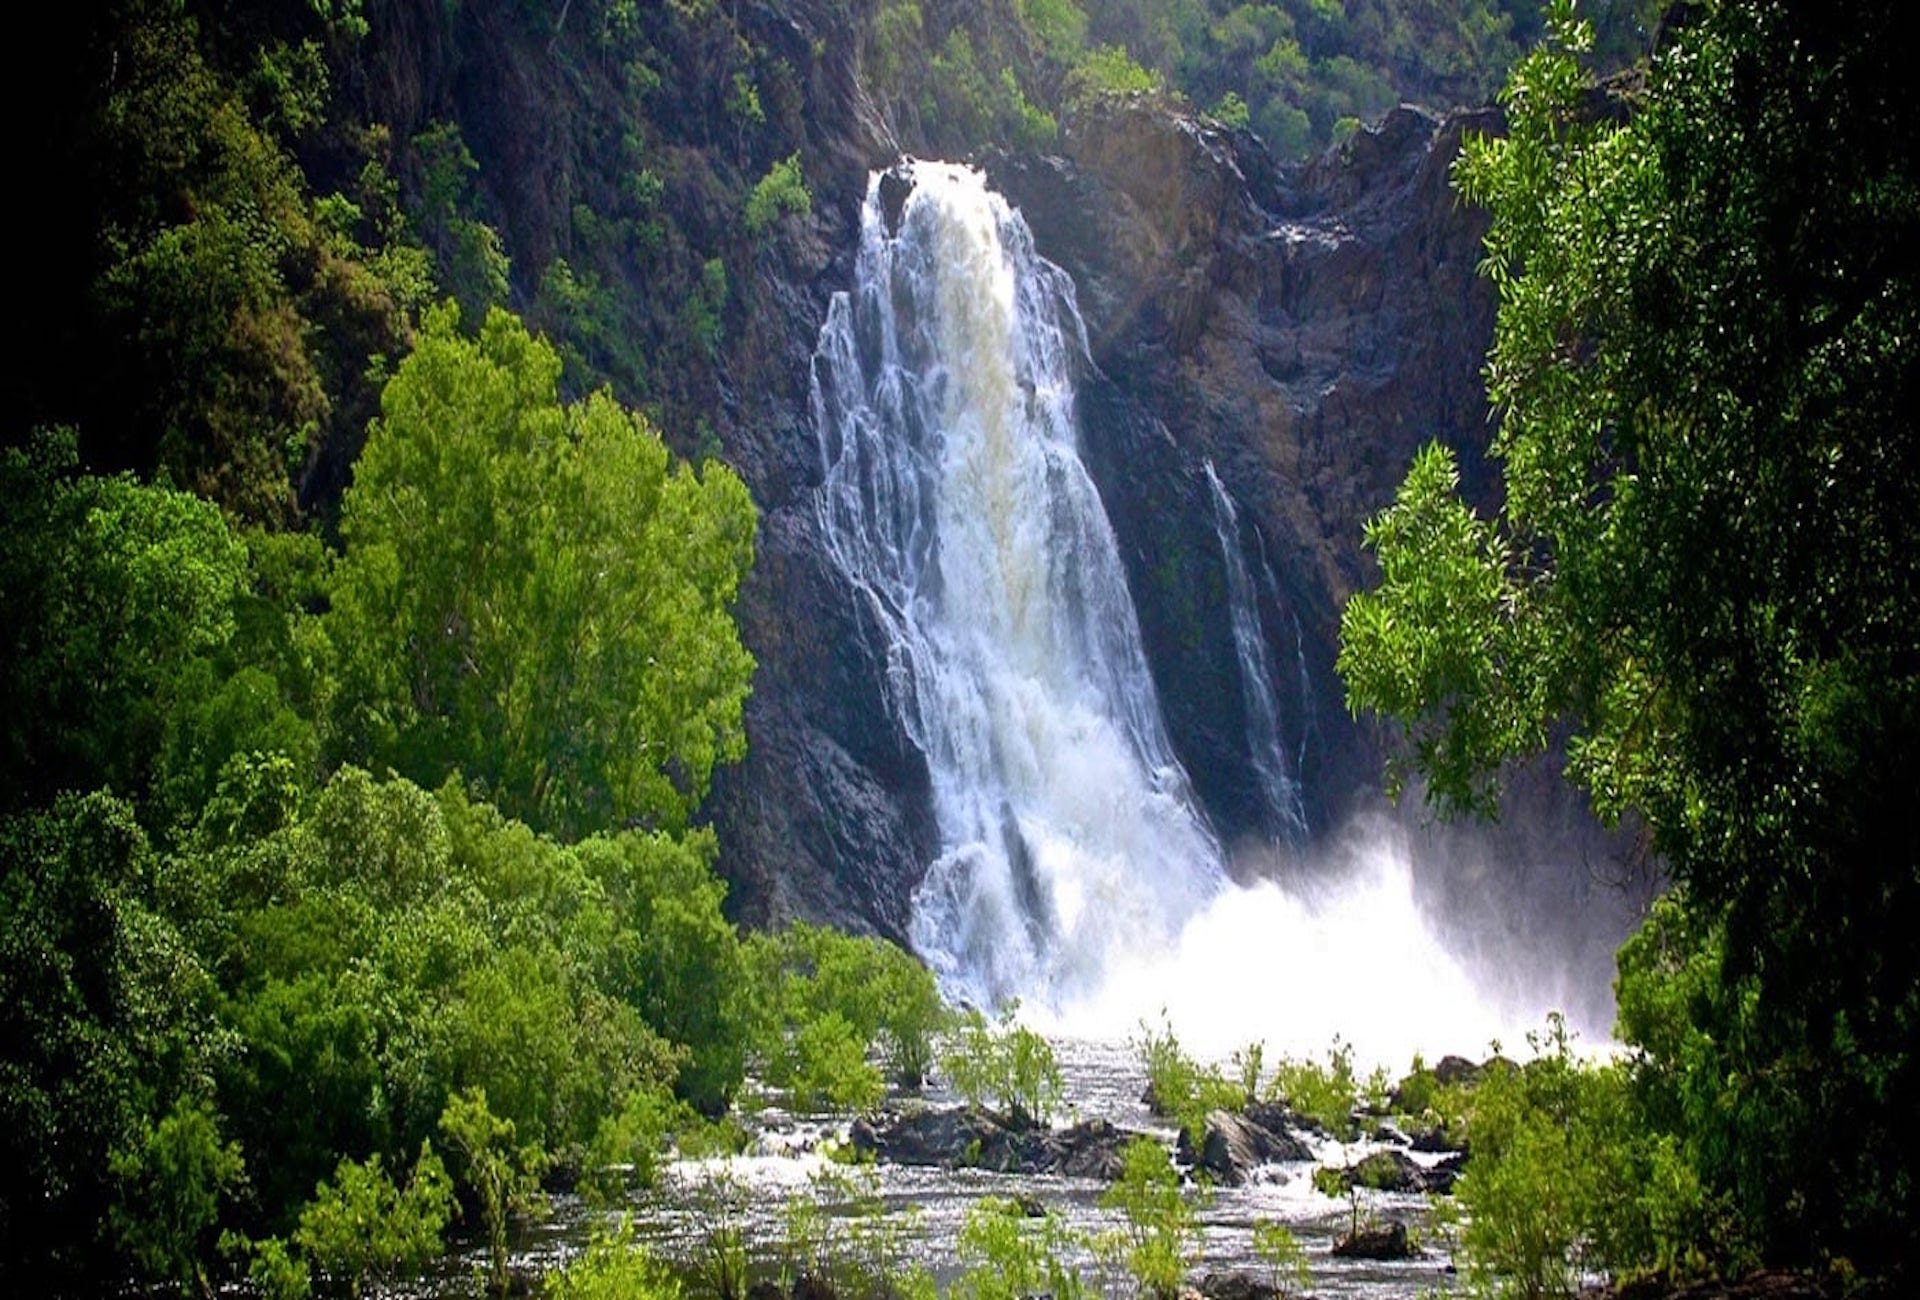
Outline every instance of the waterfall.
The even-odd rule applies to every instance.
[[[912,186],[892,223],[877,175],[865,201],[853,289],[833,299],[815,358],[813,404],[824,474],[817,509],[830,554],[889,634],[888,700],[928,760],[942,848],[915,894],[910,936],[952,992],[987,1002],[1017,995],[1057,1002],[1097,986],[1110,966],[1164,951],[1225,881],[1220,853],[1168,741],[1111,527],[1077,448],[1074,375],[1090,361],[1070,277],[1035,253],[1025,222],[968,167],[914,161],[902,167]]]
[[[1290,767],[1282,735],[1280,711],[1273,687],[1273,665],[1260,627],[1256,592],[1240,540],[1237,510],[1209,459],[1204,467],[1212,498],[1216,530],[1222,549],[1227,579],[1231,628],[1237,655],[1250,766],[1259,783],[1269,826],[1277,837],[1297,846],[1305,840],[1307,831],[1296,767]]]

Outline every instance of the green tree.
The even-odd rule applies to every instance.
[[[209,1077],[232,1043],[212,1017],[212,987],[203,968],[155,906],[152,886],[161,866],[129,805],[104,793],[62,798],[47,811],[0,819],[0,1281],[10,1288],[88,1291],[111,1285],[124,1262],[108,1229],[159,1276],[180,1281],[210,1198],[233,1182],[227,1148],[191,1101],[175,1107]],[[153,1197],[146,1203],[123,1203],[127,1195]]]
[[[1087,1244],[1053,1210],[1033,1219],[1018,1202],[986,1196],[968,1208],[957,1244],[959,1262],[967,1268],[950,1290],[951,1300],[1016,1300],[1035,1295],[1050,1295],[1059,1300],[1083,1300],[1088,1293],[1078,1273],[1065,1262],[1065,1256]]]
[[[114,1153],[111,1170],[124,1185],[111,1214],[114,1232],[144,1275],[167,1280],[185,1293],[207,1293],[209,1286],[204,1264],[223,1202],[244,1180],[244,1164],[237,1144],[223,1141],[211,1106],[182,1098],[130,1148]]]
[[[1305,1250],[1295,1235],[1285,1224],[1257,1217],[1251,1227],[1251,1242],[1255,1254],[1268,1266],[1272,1291],[1281,1300],[1285,1300],[1297,1292],[1303,1294],[1311,1284],[1312,1274]]]
[[[594,1233],[585,1252],[546,1275],[542,1293],[554,1300],[678,1300],[684,1291],[678,1276],[635,1239],[631,1219],[623,1215],[614,1228]]]
[[[1462,194],[1492,210],[1486,265],[1501,298],[1488,374],[1505,502],[1487,517],[1457,498],[1449,455],[1423,452],[1394,506],[1368,527],[1385,581],[1347,606],[1341,661],[1352,706],[1399,718],[1429,799],[1443,809],[1493,807],[1500,768],[1565,733],[1569,772],[1607,818],[1636,813],[1707,935],[1724,928],[1722,981],[1752,994],[1710,1029],[1735,1055],[1721,1078],[1723,1114],[1739,1116],[1745,1148],[1776,1153],[1763,1177],[1719,1143],[1692,1147],[1706,1185],[1728,1191],[1771,1256],[1797,1261],[1836,1251],[1872,1268],[1914,1255],[1915,1146],[1902,1117],[1920,1103],[1910,1032],[1920,1012],[1920,957],[1894,920],[1920,904],[1920,844],[1900,805],[1920,763],[1919,450],[1912,417],[1920,302],[1909,252],[1920,226],[1914,122],[1893,107],[1906,76],[1889,5],[1865,3],[1818,15],[1772,0],[1694,9],[1653,61],[1634,113],[1595,112],[1580,60],[1592,37],[1564,2],[1550,10],[1551,44],[1522,62],[1504,93],[1510,136],[1470,141],[1456,171]]]
[[[1100,1198],[1102,1208],[1119,1211],[1125,1221],[1099,1244],[1102,1253],[1119,1262],[1136,1280],[1144,1293],[1158,1300],[1170,1300],[1180,1294],[1200,1240],[1195,1206],[1182,1193],[1179,1176],[1168,1151],[1157,1139],[1145,1134],[1134,1137],[1122,1151],[1122,1174]]]
[[[5,707],[5,741],[0,761],[0,808],[40,805],[58,791],[109,785],[125,798],[145,798],[170,713],[195,677],[192,668],[223,650],[236,631],[235,608],[246,590],[248,554],[213,504],[183,492],[137,483],[131,476],[101,477],[80,474],[74,437],[69,430],[40,433],[28,447],[0,450],[0,495],[7,503],[0,521],[0,595],[7,613],[8,633],[0,642],[0,701]]]
[[[1062,1081],[1051,1046],[1042,1035],[1015,1022],[1016,1003],[1006,1006],[997,1023],[989,1023],[977,1008],[969,1008],[959,1016],[944,1040],[939,1059],[941,1069],[954,1090],[974,1106],[994,1105],[1013,1127],[1048,1126],[1062,1095]]]
[[[545,1213],[538,1180],[546,1162],[543,1154],[537,1147],[517,1146],[514,1122],[495,1116],[489,1108],[485,1092],[475,1088],[452,1097],[440,1119],[440,1131],[456,1158],[459,1184],[470,1192],[488,1236],[490,1284],[503,1295],[508,1287],[509,1231],[512,1220]]]
[[[748,233],[757,240],[765,237],[783,216],[807,217],[812,212],[812,200],[797,153],[774,163],[748,193],[743,208],[743,220]]]
[[[652,428],[603,393],[563,406],[556,391],[560,362],[552,349],[505,312],[490,313],[476,340],[461,337],[451,308],[428,314],[416,349],[390,381],[343,507],[344,554],[337,569],[327,627],[340,659],[339,743],[349,755],[383,760],[430,786],[459,769],[508,814],[566,835],[640,821],[681,828],[706,791],[714,766],[743,752],[741,713],[752,667],[730,611],[752,556],[755,512],[740,479],[720,465],[675,466]]]
[[[423,1271],[442,1251],[442,1234],[454,1211],[452,1185],[438,1157],[424,1143],[405,1187],[398,1187],[384,1171],[377,1152],[364,1162],[342,1158],[331,1179],[320,1183],[311,1202],[303,1209],[294,1238],[310,1265],[326,1279],[344,1284],[352,1296],[361,1296],[370,1282],[411,1277]]]

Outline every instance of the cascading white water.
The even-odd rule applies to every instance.
[[[824,464],[818,509],[831,553],[889,631],[891,703],[928,759],[943,850],[916,893],[912,939],[952,990],[986,1001],[1022,994],[1058,1001],[1093,989],[1109,970],[1163,950],[1225,882],[1221,858],[1167,739],[1111,527],[1077,450],[1073,381],[1087,348],[1070,278],[1035,253],[1024,221],[971,168],[915,161],[896,229],[889,229],[878,176],[869,188],[853,290],[834,299],[816,357],[814,407]]]
[[[1357,825],[1337,841],[1314,847],[1311,871],[1289,856],[1289,882],[1235,887],[1166,736],[1113,534],[1076,446],[1074,375],[1090,361],[1070,278],[1035,253],[1025,223],[967,167],[919,162],[905,166],[910,189],[890,223],[878,175],[867,194],[853,289],[833,300],[815,358],[813,404],[824,473],[817,513],[829,553],[886,632],[888,703],[928,759],[942,848],[916,893],[910,935],[950,995],[982,1002],[1027,998],[1029,1019],[1053,1032],[1116,1040],[1164,1010],[1195,1046],[1218,1052],[1255,1037],[1285,1051],[1310,1051],[1339,1032],[1371,1061],[1403,1060],[1410,1049],[1471,1051],[1497,1034],[1512,1042],[1556,1001],[1536,985],[1502,993],[1470,975],[1433,933],[1413,891],[1412,842],[1389,824]],[[1272,675],[1234,505],[1209,466],[1256,764],[1276,803],[1298,817],[1298,765],[1287,766]],[[1255,847],[1236,870],[1251,879],[1280,873]]]
[[[1227,580],[1230,621],[1238,662],[1250,764],[1259,784],[1271,826],[1288,842],[1297,845],[1305,840],[1307,829],[1296,770],[1289,764],[1282,735],[1279,706],[1273,688],[1273,667],[1259,621],[1256,592],[1240,541],[1238,512],[1210,460],[1203,464],[1212,499],[1216,530],[1222,548]]]

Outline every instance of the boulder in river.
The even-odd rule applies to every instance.
[[[1329,1182],[1336,1182],[1341,1190],[1349,1190],[1356,1185],[1377,1191],[1395,1193],[1450,1193],[1465,1164],[1465,1156],[1451,1157],[1430,1168],[1422,1165],[1398,1149],[1386,1148],[1370,1153],[1355,1163],[1342,1168],[1328,1168],[1323,1175]]]
[[[1099,1118],[1058,1130],[1031,1127],[1015,1128],[976,1106],[925,1111],[855,1122],[849,1135],[855,1150],[887,1163],[928,1167],[985,1169],[1003,1173],[1048,1174],[1112,1181],[1122,1169],[1121,1149],[1137,1134]]]
[[[1268,1162],[1310,1160],[1313,1156],[1301,1141],[1283,1128],[1270,1128],[1252,1118],[1251,1114],[1216,1109],[1207,1115],[1202,1140],[1197,1153],[1187,1132],[1180,1133],[1178,1153],[1181,1161],[1209,1174],[1216,1182],[1233,1187],[1245,1183],[1257,1167]]]
[[[1397,1221],[1362,1225],[1335,1243],[1331,1252],[1336,1257],[1356,1259],[1397,1260],[1410,1258],[1418,1254],[1418,1248],[1411,1243],[1405,1223]]]
[[[1201,1279],[1196,1289],[1207,1300],[1276,1300],[1282,1293],[1269,1282],[1248,1273],[1209,1271]]]

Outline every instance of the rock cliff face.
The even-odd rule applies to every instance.
[[[1083,450],[1118,535],[1174,744],[1225,839],[1270,831],[1253,777],[1226,592],[1227,573],[1205,471],[1209,461],[1240,510],[1240,544],[1257,576],[1259,624],[1277,664],[1284,745],[1298,759],[1310,830],[1324,833],[1379,782],[1376,744],[1348,719],[1332,669],[1339,607],[1366,571],[1358,545],[1362,520],[1388,502],[1418,444],[1436,436],[1461,450],[1471,489],[1482,488],[1486,411],[1478,371],[1492,329],[1492,295],[1475,273],[1482,219],[1454,202],[1446,176],[1463,131],[1494,126],[1486,117],[1436,118],[1407,108],[1307,168],[1276,168],[1255,140],[1146,103],[1117,104],[1068,126],[1060,156],[1000,155],[985,161],[991,179],[1025,215],[1040,251],[1074,276],[1095,364],[1081,387]],[[857,112],[841,120],[869,126],[834,146],[843,166],[807,240],[764,270],[781,340],[749,371],[735,372],[724,438],[765,509],[760,564],[743,603],[743,623],[761,669],[748,715],[750,758],[721,779],[712,805],[739,914],[754,922],[797,913],[902,936],[914,887],[936,847],[925,762],[882,706],[879,632],[822,556],[810,497],[821,473],[807,410],[808,361],[830,293],[847,282],[861,186],[855,159],[890,162],[893,141]]]
[[[1209,461],[1241,509],[1241,545],[1274,579],[1261,587],[1261,623],[1277,664],[1300,667],[1280,674],[1282,723],[1289,752],[1299,756],[1310,828],[1323,832],[1342,816],[1354,792],[1377,787],[1378,754],[1347,717],[1332,666],[1340,605],[1362,579],[1361,523],[1390,500],[1417,445],[1436,437],[1462,450],[1472,487],[1481,473],[1487,424],[1479,367],[1492,331],[1493,297],[1474,272],[1483,219],[1454,201],[1446,176],[1464,131],[1495,126],[1480,116],[1433,117],[1406,107],[1303,170],[1276,170],[1253,140],[1137,104],[1070,127],[1063,159],[998,159],[993,177],[1025,212],[1041,251],[1070,270],[1080,288],[1098,373],[1086,387],[1084,427],[1090,462],[1123,541],[1158,686],[1181,755],[1226,837],[1260,831],[1232,640],[1226,628],[1225,571],[1203,467]]]

